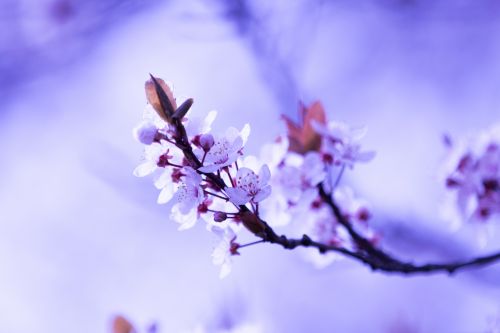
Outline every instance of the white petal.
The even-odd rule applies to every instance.
[[[243,190],[239,188],[226,188],[225,191],[226,193],[229,197],[230,201],[237,205],[243,205],[247,203],[250,199],[250,198],[247,193]]]
[[[250,169],[246,167],[240,167],[236,175],[236,178],[244,178],[249,177],[247,176],[255,173]]]
[[[178,230],[183,231],[181,230],[186,230],[193,227],[196,223],[198,218],[197,217],[197,212],[196,210],[192,210],[189,214],[183,214],[180,212],[178,207],[174,206],[172,210],[171,219],[176,222],[180,224]]]
[[[148,161],[138,166],[134,169],[133,174],[138,177],[143,177],[148,175],[154,172],[157,168],[157,167],[156,163],[149,161]]]
[[[157,202],[159,204],[164,204],[168,202],[172,199],[173,195],[173,185],[169,186],[165,186],[161,191],[158,197]]]
[[[223,279],[229,275],[231,271],[231,266],[229,262],[224,262],[221,267],[220,273],[219,276],[220,279]]]
[[[243,142],[242,138],[238,136],[235,139],[231,145],[230,149],[229,150],[229,155],[234,155],[238,153],[243,147]],[[237,155],[236,156],[237,158]]]
[[[358,127],[352,127],[350,130],[350,139],[353,141],[358,141],[360,140],[366,135],[368,130],[367,126],[362,126]]]
[[[209,112],[204,121],[201,128],[200,129],[200,133],[203,134],[207,133],[211,130],[211,126],[217,115],[217,111],[213,110]]]
[[[158,178],[154,183],[154,184],[157,189],[161,189],[163,188],[168,184],[172,182],[171,175],[171,170],[166,168],[165,167],[164,171]]]
[[[253,199],[254,202],[259,202],[267,198],[271,193],[271,186],[269,185],[267,185],[258,192]]]
[[[259,172],[258,177],[259,175],[259,187],[265,186],[268,182],[271,176],[270,170],[268,166],[265,164],[260,168]]]
[[[250,125],[248,124],[249,123],[245,124],[240,132],[240,136],[242,139],[242,144],[245,145],[247,141],[251,131]]]

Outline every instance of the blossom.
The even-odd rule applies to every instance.
[[[325,206],[318,209],[313,212],[309,209],[308,211],[304,211],[299,215],[295,217],[301,220],[299,227],[298,225],[300,233],[309,235],[314,240],[327,245],[334,246],[342,244],[342,233],[343,229],[339,228],[338,222],[336,220],[330,213],[329,209]],[[320,269],[324,268],[340,258],[339,254],[332,252],[321,253],[316,249],[306,248],[300,250],[300,252],[305,260],[313,264],[316,268]]]
[[[205,197],[203,190],[201,186],[202,178],[195,170],[190,167],[184,167],[182,170],[184,176],[182,180],[178,185],[177,189],[170,202],[173,204],[171,218],[175,221],[180,224],[179,230],[184,230],[193,227],[196,222],[201,218],[197,208],[204,203]]]
[[[487,221],[500,213],[500,124],[478,135],[469,137],[455,144],[451,144],[449,155],[444,172],[446,186],[448,190],[446,203],[443,208],[443,215],[454,223],[455,227],[460,225],[462,221]]]
[[[367,220],[370,218],[371,214],[368,207],[368,203],[364,200],[355,197],[352,188],[346,186],[342,186],[335,189],[332,196],[335,202],[339,207],[346,218],[350,219],[351,221],[362,222],[366,224]]]
[[[213,123],[217,116],[217,111],[211,110],[203,120],[199,117],[190,117],[190,113],[184,125],[188,136],[190,138],[200,135],[208,133],[211,131],[211,127]]]
[[[155,187],[160,190],[160,193],[157,200],[157,204],[165,204],[171,200],[175,191],[175,187],[174,182],[172,178],[173,170],[178,170],[175,172],[182,172],[178,169],[166,168],[163,172],[154,183]]]
[[[240,254],[237,251],[239,245],[235,242],[236,236],[235,232],[230,227],[222,229],[216,226],[212,226],[211,231],[215,233],[220,238],[220,242],[214,249],[212,253],[212,260],[214,265],[220,266],[220,270],[219,277],[222,279],[226,277],[231,271],[232,261],[232,256]]]
[[[373,159],[376,153],[372,151],[361,151],[361,146],[359,142],[367,133],[366,127],[351,127],[344,123],[336,122],[329,122],[326,126],[318,122],[313,122],[313,127],[323,138],[322,152],[327,156],[332,158],[334,163],[338,165],[345,165],[352,168],[356,162],[367,162]]]
[[[232,127],[227,130],[224,136],[217,138],[211,148],[206,154],[204,161],[204,165],[197,170],[207,173],[214,172],[235,162],[240,155],[243,147],[248,137],[250,130],[250,128],[248,124],[240,131]],[[201,151],[198,155],[202,160],[205,152]]]
[[[271,176],[269,168],[267,165],[263,165],[260,169],[258,175],[254,173],[251,169],[243,167],[239,169],[236,175],[235,187],[231,187],[225,188],[225,191],[229,197],[230,201],[237,205],[242,205],[248,202],[257,203],[268,197],[271,193],[271,186],[267,184]]]
[[[152,173],[160,167],[163,166],[166,166],[159,162],[163,159],[167,159],[171,156],[166,155],[169,151],[169,147],[164,141],[160,143],[154,142],[150,145],[145,146],[144,151],[144,161],[138,166],[134,169],[133,174],[138,177],[143,177]]]
[[[292,203],[297,203],[306,197],[310,197],[313,201],[317,194],[316,186],[324,180],[325,176],[324,165],[320,155],[315,152],[310,152],[303,156],[291,153],[286,158],[282,166],[278,168],[278,173],[276,181],[277,186],[281,187],[283,195]]]

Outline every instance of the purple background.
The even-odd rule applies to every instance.
[[[132,139],[131,130],[140,119],[145,105],[143,85],[150,72],[173,83],[178,97],[195,97],[194,111],[200,115],[217,108],[216,131],[250,122],[253,128],[247,151],[256,154],[260,145],[271,140],[284,129],[278,115],[295,116],[297,101],[322,100],[330,118],[370,127],[364,145],[379,152],[375,160],[348,173],[345,180],[373,204],[374,226],[383,234],[385,247],[405,258],[422,261],[464,258],[498,249],[498,237],[493,236],[488,248],[478,248],[473,226],[453,234],[438,213],[443,187],[438,181],[438,169],[444,157],[443,132],[456,138],[483,128],[500,119],[500,7],[497,1],[382,0],[362,1],[260,1],[142,1],[0,0],[0,328],[0,332],[108,332],[111,315],[121,312],[142,328],[156,320],[163,332],[190,332],[201,325],[210,332],[247,323],[260,327],[259,332],[445,332],[458,333],[487,332],[490,320],[500,312],[500,272],[498,266],[447,276],[402,277],[376,273],[357,263],[344,259],[321,271],[302,260],[300,254],[265,245],[248,248],[235,261],[232,274],[221,282],[209,256],[216,240],[201,227],[178,233],[163,206],[155,205],[157,192],[149,179],[134,178],[131,171],[140,161],[142,147]]]

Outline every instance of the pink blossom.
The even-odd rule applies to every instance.
[[[257,203],[268,197],[271,193],[271,186],[267,184],[271,176],[268,165],[263,165],[260,170],[257,176],[251,169],[243,167],[239,169],[236,175],[235,186],[226,188],[225,191],[229,197],[230,201],[237,205],[242,205],[248,203],[248,202]]]
[[[170,202],[173,204],[171,218],[178,223],[181,224],[179,228],[181,231],[192,227],[200,218],[198,211],[198,207],[204,203],[205,195],[201,186],[202,178],[195,170],[189,167],[186,167],[181,170],[185,176],[179,184]]]
[[[234,163],[240,155],[249,133],[250,129],[247,124],[240,132],[234,128],[230,128],[226,131],[225,135],[216,139],[213,145],[206,154],[204,161],[204,165],[197,170],[207,173],[214,172]],[[198,155],[202,160],[205,152],[201,151]]]
[[[351,127],[344,123],[336,122],[329,122],[327,126],[317,122],[313,122],[313,127],[323,138],[323,142],[321,150],[325,155],[333,157],[333,163],[340,165],[345,165],[352,168],[356,162],[367,162],[371,160],[375,157],[375,152],[371,151],[362,151],[359,142],[366,134],[367,130],[366,127]]]

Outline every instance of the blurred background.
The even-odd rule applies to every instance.
[[[454,234],[438,213],[444,190],[437,174],[446,152],[441,137],[446,133],[455,139],[500,121],[500,2],[493,0],[378,0],[252,1],[246,0],[172,1],[106,0],[0,0],[0,317],[0,332],[110,332],[111,317],[122,313],[144,332],[150,323],[157,323],[160,332],[219,332],[376,332],[399,333],[430,332],[492,332],[500,313],[500,269],[498,265],[448,276],[442,275],[406,277],[373,272],[356,262],[341,260],[320,271],[310,265],[297,253],[266,245],[250,247],[234,260],[233,272],[226,280],[218,280],[218,268],[212,265],[210,255],[216,240],[201,227],[179,233],[164,207],[156,204],[157,191],[150,180],[132,177],[132,170],[140,162],[142,147],[132,139],[131,130],[140,120],[146,103],[143,86],[150,72],[173,83],[177,96],[195,98],[193,110],[201,115],[213,109],[220,111],[215,126],[216,131],[250,122],[253,129],[247,152],[256,154],[263,143],[272,141],[283,129],[279,114],[295,117],[298,101],[322,100],[331,119],[370,127],[364,146],[379,153],[374,161],[349,172],[344,180],[372,203],[375,229],[381,233],[384,247],[404,258],[422,262],[465,258],[498,249],[498,237],[493,236],[487,248],[478,248],[474,227],[467,226]]]

